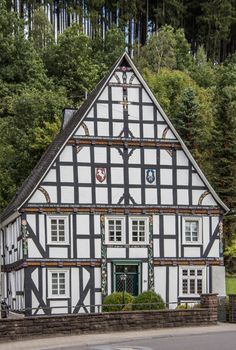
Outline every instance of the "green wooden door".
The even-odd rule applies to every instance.
[[[114,268],[114,282],[115,291],[121,292],[124,290],[123,289],[127,292],[135,296],[139,294],[139,265],[115,265]],[[122,275],[125,275],[125,281],[123,280],[122,279]]]

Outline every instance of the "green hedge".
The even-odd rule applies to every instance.
[[[161,296],[153,291],[146,291],[137,296],[133,301],[133,310],[154,310],[165,309],[165,304]]]
[[[127,306],[124,307],[123,304],[123,292],[113,292],[113,293],[105,297],[102,310],[105,312],[111,312],[118,311],[127,310]],[[124,304],[132,304],[133,298],[134,297],[130,294],[126,292],[124,294]],[[116,305],[116,304],[120,304],[121,305]],[[128,308],[131,309],[131,307]]]

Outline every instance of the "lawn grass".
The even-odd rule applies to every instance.
[[[226,291],[227,295],[232,294],[236,294],[236,275],[232,276],[227,276],[226,279]]]

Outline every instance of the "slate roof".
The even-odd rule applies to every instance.
[[[58,152],[63,145],[70,136],[73,131],[79,124],[84,115],[88,110],[92,103],[111,74],[116,67],[122,60],[125,54],[125,52],[114,64],[106,75],[100,81],[92,92],[88,96],[81,106],[64,128],[57,136],[54,140],[48,147],[32,171],[22,184],[9,204],[3,212],[0,217],[0,223],[16,211],[23,203],[31,193],[46,172],[49,165],[51,163]]]

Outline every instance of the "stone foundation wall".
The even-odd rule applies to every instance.
[[[236,295],[231,294],[230,296],[229,294],[229,322],[236,323]]]
[[[4,319],[0,320],[0,341],[14,340],[46,336],[50,336],[91,333],[95,333],[134,330],[155,328],[174,327],[210,325],[217,324],[217,308],[214,307],[217,303],[217,297],[214,293],[201,296],[202,308],[197,309],[177,310],[142,311],[120,312],[93,314],[65,315],[37,316],[26,317],[21,319]]]

